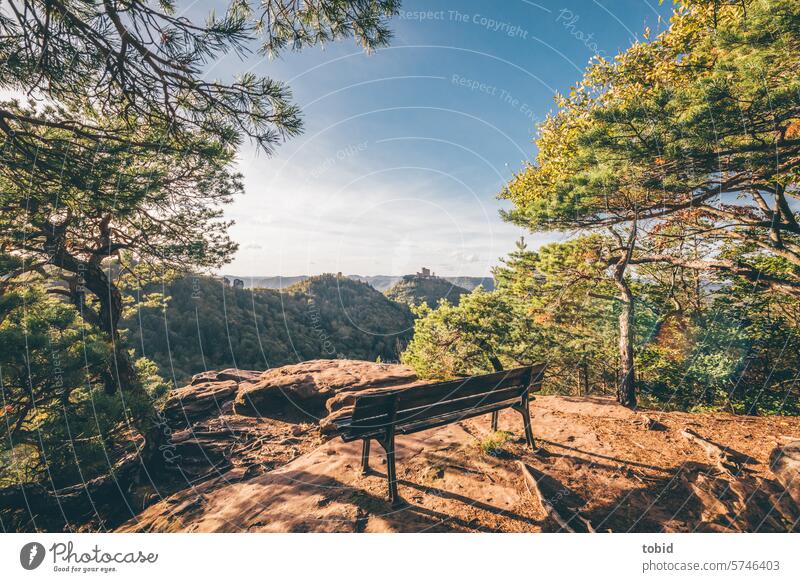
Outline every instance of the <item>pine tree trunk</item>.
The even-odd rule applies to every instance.
[[[581,365],[579,369],[581,388],[583,396],[589,396],[590,392],[589,380],[588,369],[588,363],[584,360]]]
[[[632,257],[635,246],[637,233],[637,221],[633,221],[627,242],[625,255],[617,264],[614,270],[614,280],[619,292],[619,298],[622,307],[619,318],[619,338],[620,374],[617,392],[617,401],[624,406],[632,408],[636,407],[636,393],[635,370],[633,344],[634,298],[625,276],[626,271]]]
[[[616,281],[617,285],[620,290],[622,302],[622,307],[619,318],[619,342],[620,364],[620,377],[617,392],[617,399],[622,405],[632,408],[636,406],[635,371],[633,344],[633,334],[634,300],[629,286],[623,278]]]
[[[126,411],[131,413],[133,423],[144,439],[141,455],[143,466],[149,471],[156,471],[165,465],[165,457],[160,451],[169,433],[149,395],[139,379],[131,358],[121,340],[118,328],[123,309],[122,296],[117,286],[102,266],[101,262],[106,255],[95,252],[89,260],[83,261],[68,252],[58,230],[53,228],[46,233],[48,248],[52,249],[52,263],[74,275],[75,279],[70,285],[72,300],[85,319],[97,325],[112,345],[112,356],[107,372],[102,376],[106,391],[112,395],[118,388],[123,395]],[[108,248],[108,232],[111,215],[107,216],[101,227],[105,231],[100,241],[97,248]],[[99,305],[97,312],[85,306],[85,295],[87,291],[97,298]]]
[[[89,267],[83,272],[85,287],[99,299],[99,327],[107,335],[113,346],[108,373],[104,375],[106,393],[112,394],[119,390],[123,396],[126,410],[131,413],[132,421],[144,440],[140,455],[144,466],[149,471],[158,471],[164,467],[165,461],[161,451],[167,433],[161,418],[149,395],[139,378],[127,349],[121,340],[118,328],[122,313],[122,297],[120,291],[101,266],[89,263]]]

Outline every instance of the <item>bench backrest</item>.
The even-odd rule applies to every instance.
[[[393,425],[398,433],[411,433],[508,407],[519,400],[528,390],[539,390],[545,365],[541,364],[478,376],[374,394],[366,394],[356,399],[352,416],[347,431],[346,440],[360,438],[381,432],[387,425]]]

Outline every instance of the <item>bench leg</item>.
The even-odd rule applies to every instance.
[[[383,448],[386,454],[387,466],[387,475],[389,498],[390,503],[393,508],[400,507],[403,503],[398,494],[396,469],[395,454],[395,448],[394,429],[389,428],[383,438],[376,439]]]
[[[394,432],[392,429],[387,435],[386,440],[387,472],[389,491],[389,499],[392,507],[396,507],[401,504],[397,487],[397,482],[395,458],[395,445]]]
[[[521,414],[523,418],[525,434],[527,443],[534,451],[535,449],[535,442],[533,437],[531,423],[529,407],[529,398],[527,394],[523,396],[519,405],[512,407]]]
[[[363,440],[362,454],[361,463],[362,467],[361,468],[362,475],[369,475],[369,465],[370,443],[371,439],[367,438]]]
[[[499,411],[494,411],[496,412],[492,412],[491,421],[491,431],[493,432],[497,432],[498,430]]]

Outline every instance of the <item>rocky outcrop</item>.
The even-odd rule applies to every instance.
[[[205,372],[194,376],[191,383],[172,392],[165,406],[164,415],[172,430],[170,453],[177,459],[182,472],[194,481],[224,473],[239,468],[251,477],[282,465],[319,443],[319,435],[330,436],[330,412],[340,414],[352,405],[355,394],[370,391],[393,389],[417,380],[412,370],[404,366],[352,360],[314,360],[261,372],[231,369]]]
[[[212,370],[193,375],[190,385],[196,385],[209,382],[220,382],[229,381],[242,382],[247,381],[251,382],[256,381],[264,373],[260,371],[244,370],[229,368],[220,371]]]
[[[770,459],[770,465],[778,480],[795,503],[800,507],[800,439],[796,439],[789,437],[784,437],[781,439],[787,442],[778,445],[771,454]]]
[[[172,426],[187,427],[194,421],[207,418],[228,412],[231,407],[231,403],[238,390],[238,383],[233,380],[224,380],[219,382],[209,381],[193,384],[174,390],[170,395],[164,409],[164,414]]]
[[[230,368],[219,371],[213,370],[200,373],[193,376],[190,384],[173,390],[169,397],[164,409],[164,415],[173,428],[186,428],[196,421],[231,413],[232,409],[232,402],[238,392],[240,383],[258,381],[263,372]]]
[[[187,428],[194,422],[209,419],[221,415],[272,416],[299,411],[311,415],[330,413],[352,405],[356,394],[366,391],[386,390],[413,384],[417,378],[412,369],[401,365],[349,360],[314,360],[298,364],[285,366],[263,372],[231,369],[204,372],[193,377],[189,385],[173,390],[165,406],[164,415],[174,428]]]
[[[351,360],[314,360],[298,364],[285,366],[264,372],[256,381],[241,382],[234,403],[234,411],[238,414],[260,416],[271,414],[277,409],[289,406],[297,406],[305,408],[324,405],[331,399],[342,393],[353,393],[379,387],[396,387],[409,384],[417,379],[413,371],[406,366]]]

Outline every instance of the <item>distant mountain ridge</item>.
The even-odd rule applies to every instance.
[[[224,275],[231,280],[240,279],[244,282],[244,288],[262,289],[283,289],[304,281],[312,277],[307,275],[289,276],[263,276],[247,277],[231,275]],[[403,280],[403,276],[387,275],[366,276],[356,275],[346,275],[347,278],[366,283],[379,291],[384,292]],[[485,290],[490,291],[494,289],[494,281],[492,277],[451,276],[453,277],[440,277],[452,284],[470,291],[482,285]]]

